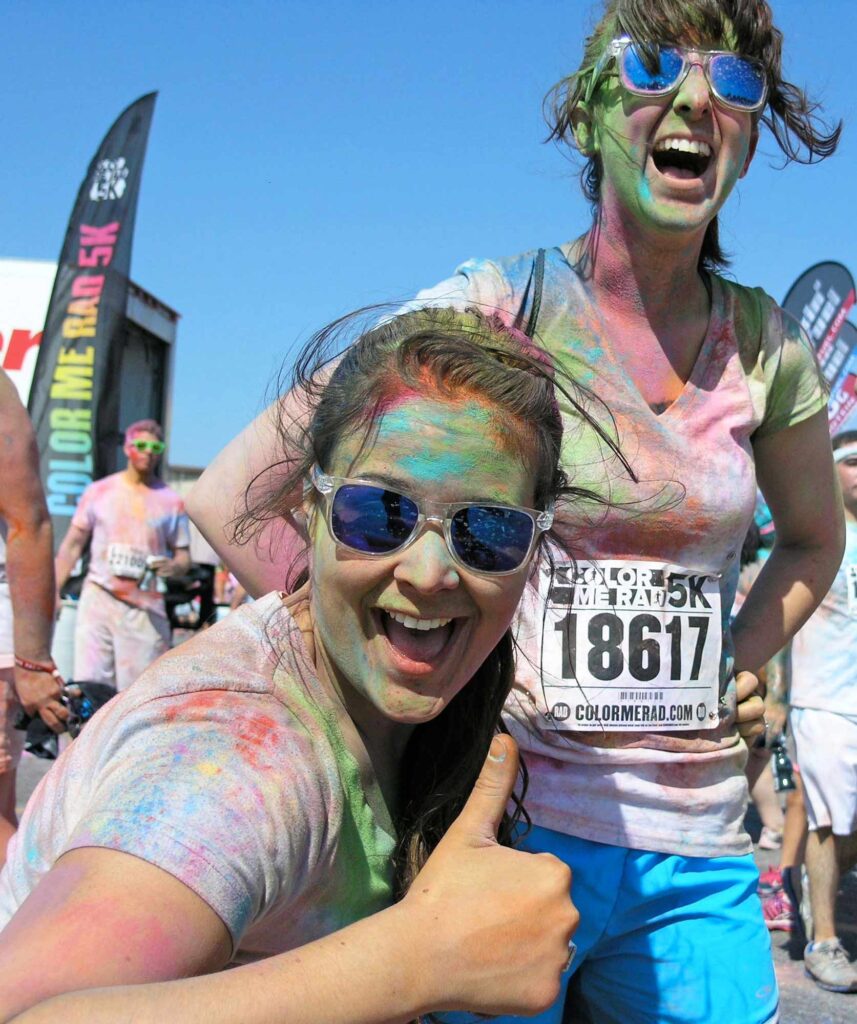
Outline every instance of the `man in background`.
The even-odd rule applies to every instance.
[[[161,426],[153,420],[140,420],[126,429],[124,450],[127,460],[126,469],[90,484],[81,497],[56,559],[57,586],[62,588],[91,540],[90,561],[78,608],[75,640],[74,679],[105,683],[124,690],[170,645],[170,629],[160,579],[186,573],[190,567],[188,520],[181,497],[158,478],[156,471],[165,448]]]
[[[31,717],[38,714],[53,731],[62,732],[68,713],[61,701],[61,682],[50,651],[54,614],[54,580],[51,524],[39,475],[37,445],[30,420],[9,377],[0,369],[0,867],[4,863],[7,843],[16,830],[15,799],[16,772],[24,741],[24,733],[12,727],[22,706]]]

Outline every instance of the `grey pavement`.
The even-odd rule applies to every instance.
[[[803,948],[796,935],[782,932],[771,932],[775,968],[781,992],[781,1011],[780,1024],[857,1024],[857,994],[846,995],[828,992],[819,988],[804,972],[802,958]],[[852,871],[844,880],[837,908],[839,935],[851,957],[857,959],[857,871]],[[44,761],[25,754],[19,769],[18,786],[19,814],[31,793],[52,762]],[[756,848],[756,861],[761,871],[775,864],[778,858],[777,851],[764,851]],[[754,839],[758,837],[758,822],[751,810],[748,814],[747,827]]]

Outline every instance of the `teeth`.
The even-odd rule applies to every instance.
[[[398,612],[388,611],[387,614],[396,621],[403,625],[407,628],[415,630],[426,631],[448,625],[452,620],[451,618],[419,619]]]
[[[711,156],[711,148],[707,143],[700,141],[696,141],[680,138],[666,138],[657,142],[655,146],[655,151],[662,151],[675,150],[700,155],[707,157]]]

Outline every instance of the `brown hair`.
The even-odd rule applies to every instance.
[[[403,313],[377,325],[378,308],[347,316],[315,335],[298,359],[293,372],[293,387],[299,389],[311,415],[308,428],[281,418],[279,429],[283,453],[291,453],[281,465],[276,484],[267,490],[254,480],[246,494],[246,512],[234,523],[237,540],[246,540],[266,521],[288,515],[298,485],[307,479],[314,464],[327,471],[341,437],[362,436],[362,445],[369,446],[386,402],[406,390],[451,401],[476,395],[497,411],[493,422],[503,441],[534,474],[535,505],[541,509],[558,500],[588,499],[604,505],[604,499],[572,484],[559,464],[563,424],[556,396],[558,390],[580,421],[593,429],[631,472],[611,435],[588,410],[598,400],[552,365],[551,359],[523,333],[505,325],[497,316],[445,308],[425,308]],[[469,682],[437,717],[414,728],[401,763],[399,806],[394,815],[399,840],[395,862],[395,890],[402,895],[463,806],[480,771],[494,733],[502,729],[501,710],[512,685],[515,668],[513,634],[508,629]],[[526,818],[519,798],[514,813],[503,817],[500,840],[509,843],[522,816]],[[328,379],[323,367],[344,339],[350,340],[358,334]],[[361,333],[360,323],[372,319],[376,325]],[[526,787],[526,774],[522,767],[521,799]]]
[[[766,0],[606,0],[602,17],[585,43],[583,58],[577,70],[554,85],[545,98],[544,110],[550,133],[547,139],[575,146],[573,117],[588,91],[597,103],[597,82],[592,81],[600,58],[611,40],[627,36],[640,45],[653,42],[718,47],[726,40],[737,52],[762,62],[768,87],[767,103],[759,119],[771,132],[786,160],[812,164],[829,156],[836,150],[843,123],[828,126],[817,116],[821,105],[811,100],[805,92],[782,77],[782,33],[775,27],[771,10]],[[699,259],[700,269],[715,271],[728,265],[728,260],[719,243],[717,217],[709,223]],[[603,169],[598,154],[588,155],[581,171],[582,190],[597,214]]]
[[[142,433],[150,433],[160,440],[163,440],[163,430],[160,424],[156,421],[152,419],[142,419],[131,424],[125,429],[124,442],[125,444],[129,443],[135,435]]]

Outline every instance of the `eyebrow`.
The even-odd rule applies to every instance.
[[[412,489],[409,482],[381,473],[373,473],[369,472],[349,479],[361,480],[382,485],[401,492],[407,495]],[[491,505],[499,505],[511,507],[524,507],[493,496],[478,496],[459,499],[464,503],[481,503]],[[456,504],[460,502],[454,501],[452,502],[437,502],[437,504]]]

